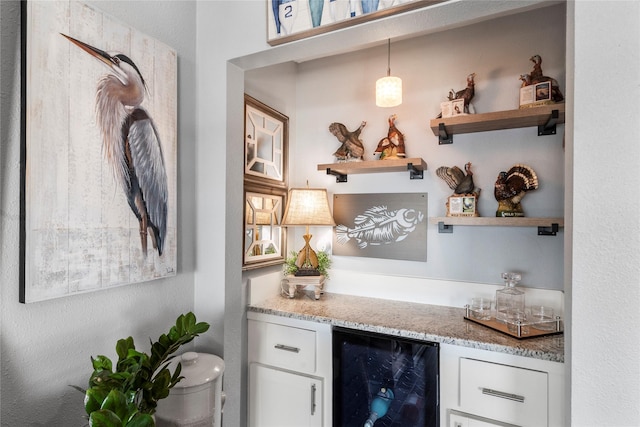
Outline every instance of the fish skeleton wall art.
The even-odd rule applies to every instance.
[[[350,195],[340,194],[334,195],[334,218],[337,225],[334,237],[333,254],[355,256],[422,261],[426,261],[427,195],[423,193],[415,193],[395,194],[354,194]]]
[[[352,238],[356,239],[360,248],[365,248],[369,245],[375,245],[388,244],[404,240],[410,233],[416,229],[416,224],[424,220],[424,213],[411,209],[402,208],[395,211],[391,211],[385,206],[375,206],[354,218],[355,227],[350,228],[345,225],[341,224],[336,227],[337,242],[341,244],[345,244]]]

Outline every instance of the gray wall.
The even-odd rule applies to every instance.
[[[195,265],[195,172],[193,167],[196,149],[195,126],[195,91],[196,4],[192,2],[155,1],[151,2],[93,2],[94,6],[174,48],[178,53],[179,91],[178,146],[179,165],[178,172],[178,234],[179,248],[177,276],[171,278],[26,305],[18,303],[19,266],[18,257],[19,237],[20,57],[20,6],[18,1],[1,1],[0,6],[1,107],[0,137],[0,275],[1,387],[0,391],[1,421],[2,426],[78,426],[84,424],[83,396],[68,385],[85,386],[91,371],[90,355],[102,354],[114,358],[117,339],[132,335],[139,348],[148,351],[149,338],[156,338],[173,324],[179,314],[193,310],[194,303],[193,276]],[[203,320],[210,320],[206,314],[195,313]]]

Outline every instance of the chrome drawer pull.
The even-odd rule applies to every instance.
[[[313,384],[311,386],[311,414],[312,416],[315,414],[316,406],[316,386],[317,385]]]
[[[491,389],[485,388],[481,388],[483,394],[484,394],[495,397],[511,400],[522,403],[524,403],[525,397],[523,396],[518,395],[510,393],[503,392]]]
[[[289,346],[281,344],[276,344],[274,347],[277,349],[291,352],[298,353],[300,352],[300,349],[296,347]]]

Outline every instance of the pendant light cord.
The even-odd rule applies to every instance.
[[[390,39],[388,39],[388,68],[387,75],[389,78],[390,74]]]

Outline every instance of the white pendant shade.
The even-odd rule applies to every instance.
[[[376,80],[376,105],[380,107],[394,107],[400,105],[402,102],[402,81],[399,77],[387,76]]]
[[[376,82],[376,105],[379,107],[394,107],[400,105],[402,102],[402,80],[398,77],[391,76],[390,59],[390,39],[388,39],[388,61],[387,76],[379,79]]]

